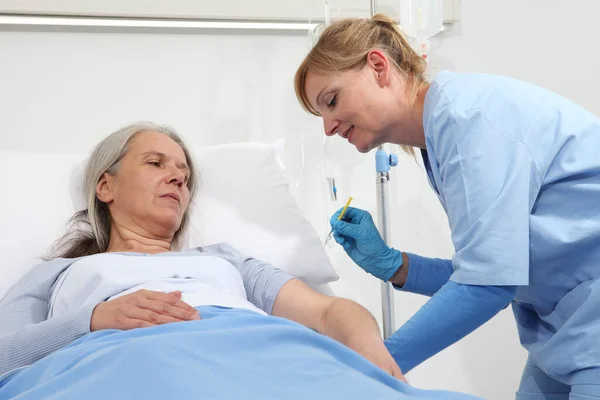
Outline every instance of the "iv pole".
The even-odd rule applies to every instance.
[[[395,154],[387,154],[384,149],[384,146],[379,146],[376,155],[377,188],[378,200],[377,206],[378,212],[378,227],[381,235],[385,243],[389,246],[391,239],[391,232],[389,222],[389,168],[398,165],[398,160]],[[383,335],[384,339],[388,338],[393,332],[395,328],[394,315],[393,290],[391,283],[381,282],[381,293],[383,325]],[[370,0],[370,10],[371,18],[376,12],[376,0]]]
[[[390,247],[391,237],[391,233],[389,219],[389,173],[390,167],[397,165],[398,161],[396,154],[387,154],[382,145],[377,150],[376,157],[378,208],[378,227],[381,235],[385,243]],[[383,319],[383,335],[384,339],[388,338],[393,332],[395,328],[394,315],[393,288],[392,284],[381,281],[381,295]]]

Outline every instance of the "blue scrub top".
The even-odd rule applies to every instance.
[[[573,372],[588,367],[600,367],[600,119],[573,103],[551,92],[517,80],[483,74],[462,74],[441,71],[432,83],[426,95],[423,118],[427,150],[423,154],[430,181],[448,216],[455,251],[451,281],[472,285],[518,285],[513,307],[521,341],[537,365],[550,376],[567,377]]]

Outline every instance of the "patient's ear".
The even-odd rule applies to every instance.
[[[96,195],[99,200],[105,203],[111,203],[114,199],[113,191],[114,183],[114,177],[107,173],[104,173],[98,182],[96,189]]]

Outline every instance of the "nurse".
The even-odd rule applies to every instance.
[[[295,89],[302,107],[323,119],[326,136],[343,136],[363,154],[385,143],[398,144],[411,153],[415,147],[421,152],[430,182],[448,216],[455,253],[451,260],[433,259],[388,247],[382,240],[368,212],[350,208],[344,221],[337,221],[337,213],[330,219],[336,240],[362,269],[401,290],[431,296],[430,300],[386,342],[389,350],[405,373],[476,329],[512,302],[522,345],[530,352],[516,399],[600,399],[600,119],[568,100],[533,85],[498,76],[442,72],[430,83],[425,80],[425,63],[406,42],[394,21],[380,14],[370,19],[345,19],[328,26],[295,75]]]

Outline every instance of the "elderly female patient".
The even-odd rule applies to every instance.
[[[75,215],[72,230],[59,241],[57,257],[32,269],[0,302],[0,374],[12,371],[0,377],[0,398],[18,397],[36,399],[55,395],[61,398],[241,398],[407,398],[427,396],[402,382],[403,376],[382,342],[376,322],[366,310],[352,301],[321,295],[291,276],[258,260],[246,258],[225,243],[179,252],[176,245],[187,222],[187,210],[198,179],[189,152],[178,135],[166,127],[142,122],[122,129],[103,140],[92,152],[84,174],[88,209]],[[437,393],[430,398],[458,398],[453,395]]]

